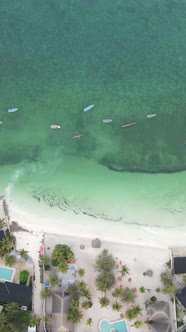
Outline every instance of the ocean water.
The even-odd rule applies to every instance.
[[[29,207],[31,200],[38,206],[42,202],[51,209],[55,206],[64,211],[70,209],[76,214],[82,212],[91,215],[98,215],[114,222],[153,224],[160,226],[172,226],[184,224],[185,208],[185,172],[177,172],[186,169],[185,131],[186,117],[185,107],[186,103],[185,85],[186,51],[185,41],[186,35],[186,2],[181,0],[125,0],[106,1],[102,0],[47,0],[43,2],[18,0],[1,0],[0,9],[0,26],[1,30],[0,51],[0,119],[3,123],[0,128],[0,187],[2,193],[11,191],[11,198],[20,204],[21,196],[25,206]],[[120,125],[135,122],[136,126],[121,130]],[[61,130],[50,130],[51,123],[61,125]],[[94,109],[83,113],[83,108],[94,103]],[[83,135],[79,141],[75,141],[71,138],[78,133]],[[16,113],[7,113],[8,108],[19,107]],[[111,118],[113,123],[105,124],[101,123],[104,118]],[[150,210],[163,218],[150,218]],[[157,113],[155,118],[147,119],[146,114]]]

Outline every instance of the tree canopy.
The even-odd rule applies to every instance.
[[[67,262],[70,260],[74,259],[74,255],[72,251],[69,246],[60,244],[59,244],[57,245],[56,245],[52,253],[52,264],[53,266],[57,266],[60,270],[61,271],[65,273],[66,271],[67,273],[68,267]]]
[[[1,313],[0,318],[0,331],[7,332],[16,332],[25,331],[32,323],[33,325],[33,317],[30,312],[22,310],[18,305],[18,304],[12,302],[6,305],[5,305],[3,313]],[[39,318],[35,317],[34,315],[35,322],[39,323]]]
[[[96,258],[95,268],[96,272],[102,273],[103,272],[109,272],[114,269],[115,265],[115,261],[112,255],[108,253],[108,250],[106,249],[104,249],[100,255]]]

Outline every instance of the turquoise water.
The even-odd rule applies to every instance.
[[[155,178],[152,173],[168,173],[186,169],[185,133],[186,115],[185,109],[186,101],[185,87],[186,49],[185,43],[186,33],[186,2],[178,0],[161,0],[126,1],[118,0],[113,2],[82,0],[47,0],[43,2],[18,0],[2,0],[0,8],[1,21],[0,62],[1,79],[0,84],[0,119],[3,123],[0,127],[0,190],[4,191],[20,169],[24,171],[14,184],[14,199],[21,194],[28,198],[27,207],[31,200],[51,205],[51,195],[53,204],[65,199],[67,203],[60,205],[59,210],[65,206],[76,212],[82,210],[88,214],[96,214],[110,220],[134,223],[162,225],[162,220],[151,220],[146,210],[155,209],[157,215],[165,211],[166,215],[163,224],[169,226],[184,224],[185,202],[185,173],[159,175]],[[125,210],[135,206],[142,210],[138,219],[135,215],[128,216]],[[120,125],[135,122],[136,126],[121,130]],[[94,103],[94,109],[83,113],[83,108]],[[62,126],[59,130],[50,130],[51,123]],[[79,141],[75,141],[71,138],[78,133],[83,135]],[[8,108],[19,107],[16,113],[7,113]],[[105,124],[101,121],[106,118],[113,119],[112,123]],[[157,113],[155,118],[147,119],[146,114]],[[121,171],[139,171],[145,173],[140,175]]]
[[[13,273],[14,273],[14,269],[7,268],[3,267],[0,266],[0,280],[11,281],[12,281]]]
[[[116,330],[114,331],[121,332],[128,332],[128,331],[125,320],[121,320],[109,323],[109,321],[107,320],[102,320],[99,325],[100,329],[100,332],[110,332],[111,328],[113,328]]]

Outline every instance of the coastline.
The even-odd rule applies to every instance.
[[[146,226],[134,224],[125,224],[117,222],[116,223],[107,221],[100,218],[94,220],[90,217],[82,214],[76,215],[70,212],[60,212],[60,215],[50,216],[47,217],[41,213],[40,214],[30,213],[20,208],[10,201],[8,204],[9,209],[10,221],[16,222],[21,226],[35,233],[44,233],[55,234],[73,237],[78,237],[91,239],[98,237],[105,241],[133,245],[161,248],[168,248],[174,246],[184,246],[186,238],[186,227],[170,228],[165,228],[150,226]]]

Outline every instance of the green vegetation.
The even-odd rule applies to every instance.
[[[93,321],[91,317],[89,317],[86,322],[87,325],[90,326],[92,325]]]
[[[50,282],[51,286],[55,286],[59,284],[59,279],[57,275],[51,275],[49,279],[49,284]]]
[[[183,282],[185,286],[186,284],[186,275],[183,276]]]
[[[112,255],[108,253],[108,250],[104,249],[101,254],[97,257],[95,265],[95,271],[99,273],[105,272],[109,272],[114,270],[113,269],[115,268],[115,261]]]
[[[97,273],[96,282],[96,286],[98,290],[105,293],[106,295],[106,291],[111,289],[115,284],[116,282],[113,270],[114,270],[115,266],[115,261],[112,255],[108,253],[108,250],[104,249],[100,255],[96,258],[95,269]]]
[[[6,222],[5,224],[4,219],[0,218],[0,229],[1,229],[6,226]]]
[[[87,309],[91,308],[92,307],[92,303],[93,302],[89,301],[85,300],[87,301],[82,302],[81,306],[82,304],[82,308]]]
[[[21,285],[22,284],[26,285],[28,279],[29,273],[27,270],[24,270],[20,271],[19,279]]]
[[[41,294],[41,298],[46,300],[47,299],[51,297],[52,295],[51,289],[49,288],[44,288],[43,290],[42,288]]]
[[[65,245],[57,244],[59,245],[56,245],[52,253],[52,264],[53,266],[57,266],[60,271],[64,273],[66,273],[68,270],[68,261],[74,259],[74,255],[69,246]]]
[[[101,308],[104,307],[108,307],[110,303],[110,300],[105,296],[100,298],[99,297],[99,302],[101,306]]]
[[[15,256],[7,255],[5,257],[5,265],[11,267],[16,263],[16,259]]]
[[[4,310],[0,315],[0,331],[5,332],[13,332],[26,331],[28,327],[29,326],[33,326],[33,324],[37,326],[39,323],[40,319],[35,316],[33,317],[29,311],[25,311],[20,308],[16,303],[10,303],[6,305],[5,304]]]
[[[143,323],[140,321],[136,321],[134,324],[136,328],[140,328],[141,327]]]
[[[112,306],[112,309],[115,311],[119,312],[122,308],[122,304],[120,304],[120,303],[116,301]]]
[[[157,301],[157,298],[154,296],[153,296],[149,299],[153,302]]]
[[[44,269],[46,270],[50,270],[50,258],[48,256],[44,255],[45,256],[40,256],[39,259],[39,261],[41,265],[44,265]]]
[[[139,289],[141,293],[145,293],[146,290],[143,286],[139,288]]]
[[[171,275],[169,274],[162,274],[161,276],[161,280],[163,284],[162,292],[165,294],[169,294],[171,296],[175,297],[176,292],[177,290],[175,286],[173,284],[173,279]]]
[[[134,319],[140,314],[141,314],[142,309],[138,306],[133,306],[132,309],[128,309],[125,314],[127,319],[129,320],[133,320]]]
[[[75,300],[73,300],[68,311],[67,317],[67,321],[68,320],[75,324],[79,323],[83,317],[83,314],[79,307],[79,301]]]
[[[131,289],[130,289],[127,287],[123,289],[123,294],[122,292],[121,300],[126,303],[134,303],[137,296],[135,292]]]
[[[4,257],[8,254],[9,254],[11,250],[12,250],[15,245],[16,241],[15,237],[11,234],[9,230],[6,230],[5,235],[7,236],[1,241],[0,242],[0,257]]]
[[[126,265],[122,265],[122,267],[120,271],[118,272],[120,272],[122,277],[127,276],[125,275],[129,274],[129,270],[127,266]]]
[[[112,292],[113,297],[120,298],[122,297],[123,293],[123,288],[116,287],[114,290],[113,294]]]
[[[79,277],[84,277],[85,275],[85,269],[81,268],[80,267],[77,271]]]
[[[28,251],[24,250],[26,249],[21,249],[19,252],[20,257],[26,260],[27,258],[28,260]]]

